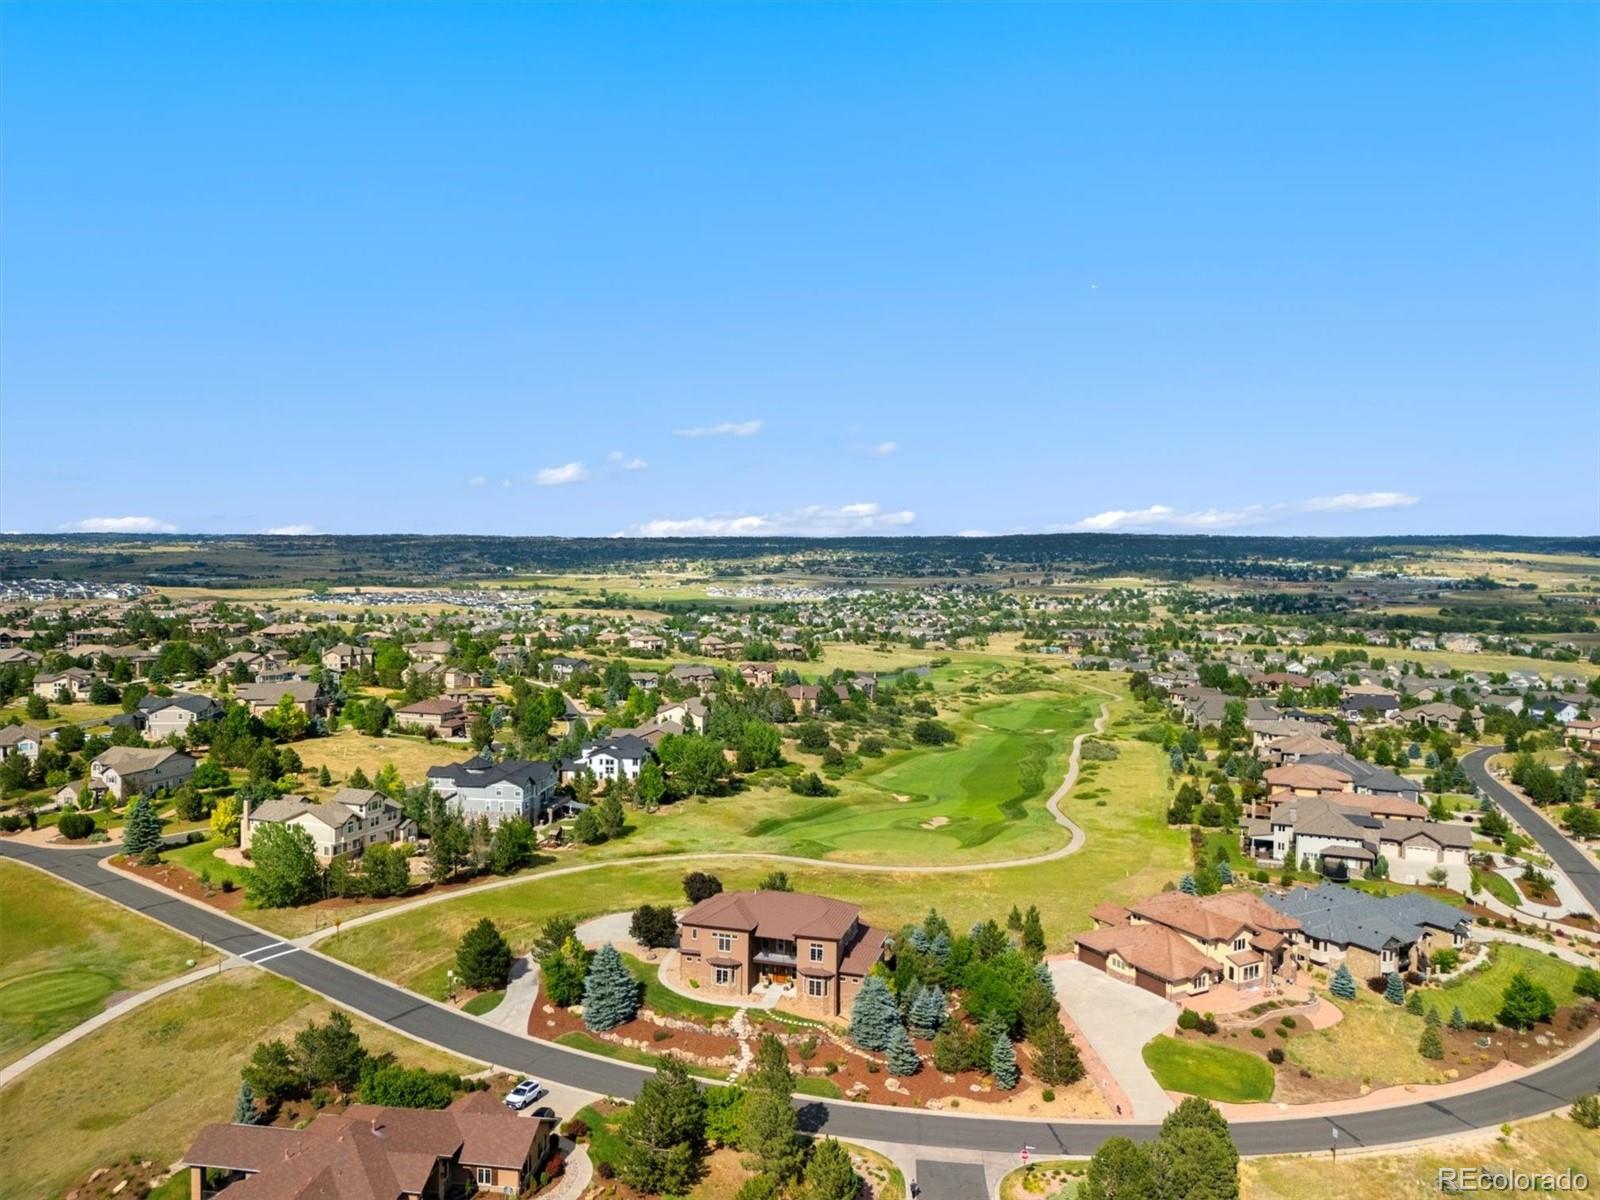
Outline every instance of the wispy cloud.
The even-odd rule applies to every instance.
[[[873,457],[884,458],[894,455],[898,449],[898,443],[892,440],[887,440],[874,444],[862,446],[858,448],[861,452]]]
[[[560,466],[542,468],[536,473],[535,482],[540,486],[559,486],[583,481],[590,478],[590,473],[581,461],[573,461]]]
[[[314,525],[307,523],[297,523],[268,528],[264,531],[267,535],[282,536],[306,536],[316,534],[318,531]]]
[[[1311,498],[1304,501],[1246,505],[1234,508],[1210,508],[1184,511],[1168,505],[1156,504],[1137,510],[1108,510],[1088,516],[1061,528],[1076,531],[1101,532],[1150,529],[1171,529],[1201,532],[1225,530],[1269,523],[1297,513],[1365,511],[1411,507],[1420,502],[1420,497],[1402,492],[1364,492]]]
[[[486,476],[481,474],[470,477],[467,481],[470,487],[482,487],[487,485],[488,481]]]
[[[684,428],[673,431],[675,436],[691,438],[718,437],[724,436],[744,438],[758,434],[764,426],[763,420],[751,420],[742,422],[724,422],[708,426]]]
[[[92,517],[64,524],[60,527],[63,531],[101,533],[177,533],[177,525],[148,516],[121,516],[117,517]]]
[[[869,534],[904,528],[916,519],[912,510],[884,511],[878,503],[855,503],[836,506],[812,505],[788,511],[762,514],[718,515],[655,519],[622,531],[618,536],[653,537],[754,536],[841,536]]]
[[[631,456],[621,450],[613,450],[608,455],[608,460],[618,465],[624,470],[633,471],[642,470],[648,468],[648,462],[642,458]]]

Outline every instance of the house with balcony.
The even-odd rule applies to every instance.
[[[556,786],[556,775],[547,763],[518,759],[497,762],[484,753],[463,762],[432,767],[427,772],[428,782],[449,808],[470,823],[483,816],[492,827],[512,817],[520,817],[535,825],[554,815],[555,807],[552,802]]]
[[[417,835],[416,824],[406,818],[400,806],[376,790],[343,788],[322,803],[294,793],[251,807],[247,805],[241,814],[241,848],[247,851],[259,826],[274,823],[299,826],[311,836],[318,861],[325,864],[340,856],[358,856],[370,845],[412,841]]]
[[[793,989],[793,1003],[800,1010],[831,1018],[847,1012],[872,965],[886,956],[885,933],[861,923],[858,906],[819,895],[770,891],[722,892],[695,905],[680,918],[678,970],[680,980],[712,995],[738,1001],[759,988]]]

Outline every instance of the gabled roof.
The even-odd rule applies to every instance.
[[[428,779],[447,781],[459,789],[485,788],[508,782],[536,792],[546,791],[554,786],[555,778],[550,766],[544,762],[519,759],[510,759],[498,763],[482,754],[461,763],[430,767],[427,772]]]
[[[1263,898],[1272,908],[1299,919],[1306,936],[1344,946],[1354,945],[1377,952],[1390,943],[1410,945],[1420,938],[1422,926],[1452,931],[1468,919],[1460,911],[1415,891],[1388,897],[1373,896],[1359,890],[1326,883],[1314,888],[1297,888],[1283,895],[1269,894]]]
[[[1167,982],[1174,982],[1192,979],[1202,974],[1216,975],[1220,971],[1217,963],[1192,945],[1183,936],[1162,925],[1136,924],[1094,930],[1077,935],[1077,943],[1107,956],[1114,952],[1135,969]]]

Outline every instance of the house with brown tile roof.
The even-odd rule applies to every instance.
[[[473,1192],[516,1196],[525,1189],[552,1146],[554,1120],[511,1113],[485,1093],[471,1093],[442,1111],[353,1104],[341,1114],[321,1113],[304,1129],[238,1124],[205,1126],[182,1161],[190,1172],[190,1200],[332,1200],[440,1200]]]
[[[832,1017],[848,1009],[872,965],[885,955],[885,932],[860,923],[858,906],[819,895],[771,891],[723,892],[698,903],[680,918],[678,978],[715,995],[742,997],[759,988],[792,989],[796,1008]]]
[[[1294,961],[1288,954],[1289,939],[1299,922],[1271,908],[1250,892],[1229,892],[1203,897],[1170,891],[1123,908],[1106,903],[1094,912],[1097,928],[1076,937],[1078,960],[1165,998],[1200,995],[1218,986],[1245,991],[1269,989],[1281,979],[1293,978]]]

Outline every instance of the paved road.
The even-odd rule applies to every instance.
[[[1523,828],[1565,873],[1583,897],[1592,912],[1600,915],[1600,864],[1589,854],[1575,845],[1514,791],[1494,777],[1489,770],[1488,761],[1498,750],[1484,748],[1462,758],[1462,765],[1473,782]]]
[[[295,981],[345,1007],[468,1058],[599,1093],[633,1096],[647,1071],[512,1034],[368,976],[310,950],[298,948],[213,910],[180,900],[156,886],[97,865],[115,850],[59,850],[0,840],[0,856],[23,861]],[[1089,1155],[1110,1136],[1152,1137],[1158,1127],[1153,1123],[1053,1121],[989,1118],[798,1099],[802,1127],[857,1141],[892,1143],[909,1147],[1012,1152],[1030,1143],[1038,1157]],[[1358,1147],[1437,1138],[1546,1112],[1600,1086],[1600,1040],[1562,1062],[1466,1096],[1338,1117],[1340,1147]],[[1242,1154],[1314,1151],[1328,1147],[1330,1122],[1323,1117],[1235,1122],[1233,1137]]]
[[[918,1195],[924,1200],[973,1200],[987,1196],[989,1192],[982,1166],[971,1163],[937,1161],[918,1158],[915,1164],[915,1181],[918,1187]]]

